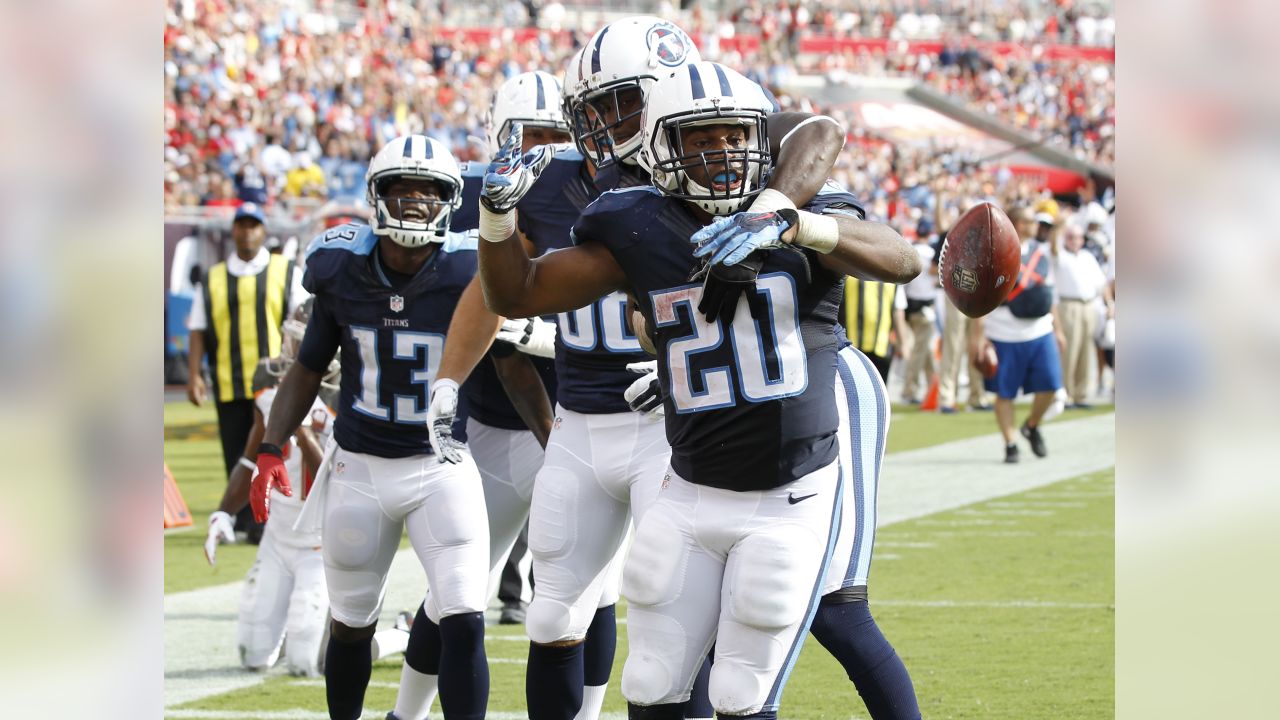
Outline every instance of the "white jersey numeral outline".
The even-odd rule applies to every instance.
[[[571,312],[559,313],[557,317],[559,328],[558,336],[567,348],[585,352],[593,351],[601,347],[610,352],[626,353],[641,352],[642,349],[636,336],[628,331],[626,322],[627,296],[621,292],[615,292],[601,298],[595,302]]]
[[[764,321],[753,318],[745,298],[740,298],[728,331],[738,377],[737,392],[747,402],[763,402],[801,394],[808,387],[807,359],[799,327],[799,313],[794,279],[786,273],[771,273],[757,278],[755,292],[764,296],[769,315]],[[703,292],[699,284],[651,294],[657,328],[673,326],[692,327],[689,334],[670,340],[665,347],[669,394],[677,413],[692,413],[736,405],[732,369],[727,365],[705,368],[699,372],[699,382],[695,386],[691,358],[719,347],[727,337],[719,319],[709,321],[696,309]],[[778,370],[771,378],[768,365],[771,357]],[[686,320],[677,309],[682,306],[686,308]]]
[[[413,395],[396,395],[394,399],[394,422],[421,425],[427,420],[427,395],[438,371],[445,340],[444,334],[397,330],[392,333],[393,355],[394,360],[416,361],[422,348],[422,364],[410,370],[410,383],[422,386],[422,393]],[[358,346],[361,362],[360,387],[351,406],[357,411],[383,421],[392,420],[392,410],[380,402],[380,387],[381,371],[377,349],[378,335],[374,328],[351,326],[350,331]]]

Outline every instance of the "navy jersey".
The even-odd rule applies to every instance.
[[[383,268],[376,252],[378,240],[369,226],[344,225],[329,230],[309,250],[302,285],[315,296],[312,314],[297,360],[310,369],[323,372],[336,351],[340,349],[341,377],[334,438],[342,449],[384,457],[401,457],[431,453],[426,421],[430,387],[440,363],[446,333],[459,296],[478,269],[474,236],[451,235],[414,277],[397,280]]]
[[[528,429],[512,404],[494,367],[493,357],[512,351],[507,343],[496,343],[481,360],[461,388],[461,395],[467,400],[470,416],[490,427],[512,430]],[[469,161],[461,166],[463,181],[463,205],[451,218],[450,229],[458,233],[478,229],[479,197],[487,164]],[[556,393],[555,364],[553,360],[529,355],[530,359],[541,378],[554,407]]]
[[[836,458],[838,420],[832,392],[838,347],[836,328],[844,277],[823,267],[812,250],[782,249],[769,252],[756,283],[756,290],[766,301],[769,316],[754,320],[744,300],[728,327],[697,312],[702,285],[689,279],[701,262],[694,257],[690,236],[702,226],[684,202],[666,197],[648,186],[607,193],[590,206],[573,229],[575,242],[601,242],[608,248],[626,274],[649,326],[656,331],[660,379],[664,387],[667,438],[672,448],[672,466],[680,476],[693,483],[740,491],[775,488],[824,467]],[[860,217],[861,209],[855,198],[831,184],[805,208],[811,212],[844,213]]]
[[[599,414],[631,412],[622,393],[639,377],[626,369],[626,364],[648,360],[634,334],[629,330],[626,315],[627,299],[625,293],[615,292],[573,312],[559,313],[556,348],[557,402],[568,409],[585,414]],[[540,254],[570,246],[570,229],[583,211],[603,190],[647,182],[625,168],[592,181],[586,170],[583,156],[574,149],[556,155],[518,206],[520,230]]]

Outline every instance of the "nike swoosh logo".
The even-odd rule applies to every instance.
[[[812,494],[799,497],[795,497],[793,493],[788,493],[788,503],[793,505],[817,495],[817,493]]]

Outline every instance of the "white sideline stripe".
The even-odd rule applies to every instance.
[[[878,526],[883,528],[905,521],[1032,489],[1112,467],[1115,463],[1114,413],[1047,425],[1043,432],[1051,454],[1044,460],[1028,456],[1019,465],[1003,465],[1002,441],[997,433],[888,455],[884,462],[878,502]],[[171,707],[261,683],[264,679],[286,674],[282,667],[263,674],[242,671],[237,664],[235,611],[243,582],[239,581],[164,596],[165,668],[165,706]],[[414,608],[421,602],[426,578],[411,548],[396,553],[379,624],[390,628],[399,610]],[[929,520],[930,525],[961,526],[983,532],[977,527],[1011,525],[1017,520],[973,517],[945,521]],[[277,716],[263,713],[198,715],[175,715],[196,710],[168,711],[170,717],[251,718],[323,718],[323,715]],[[496,622],[496,613],[489,612],[488,624]],[[509,640],[527,643],[527,637],[519,636]],[[205,562],[196,552],[191,562]]]
[[[979,608],[1002,609],[1114,609],[1114,605],[1105,603],[1080,603],[1021,600],[995,601],[914,600],[886,600],[877,598],[872,601],[875,606],[917,607],[924,608]]]
[[[165,710],[164,716],[180,720],[329,720],[329,712],[318,712],[297,707],[292,710]],[[485,720],[525,720],[530,716],[522,712],[490,712],[485,713]],[[600,716],[600,720],[626,720],[627,715],[622,712],[605,712]],[[371,715],[366,713],[360,717],[364,720],[383,720],[384,715],[377,714]],[[432,714],[433,719],[438,719],[439,714]]]

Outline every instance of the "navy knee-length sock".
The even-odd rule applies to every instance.
[[[873,720],[916,720],[921,716],[912,681],[904,664],[876,624],[866,601],[821,604],[811,626],[812,634],[842,666],[855,685]]]

